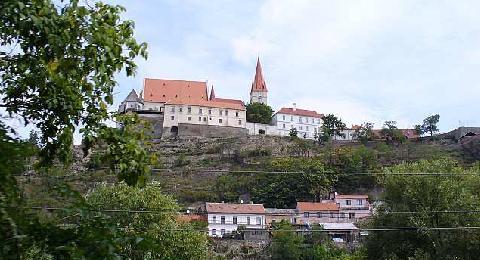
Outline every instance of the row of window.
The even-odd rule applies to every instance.
[[[207,121],[207,117],[198,117],[198,122],[201,122],[203,118],[204,123],[205,122]],[[221,118],[219,118],[218,121],[219,124],[222,124],[223,123],[223,119]],[[238,125],[242,125],[242,120],[238,120]],[[172,121],[175,120],[175,116],[172,116],[170,117]],[[192,121],[192,117],[188,117],[187,119],[188,121]],[[209,120],[211,121],[212,119],[210,116]]]
[[[314,127],[310,128],[309,126],[305,126],[305,132],[306,131],[310,131],[310,129],[314,129],[313,130],[316,134],[318,130],[319,131],[320,128]],[[298,129],[296,129],[301,131],[304,130],[304,127],[302,126],[298,126]],[[286,123],[285,125],[284,123],[282,126],[283,129],[286,129],[287,127]],[[290,127],[293,128],[293,125]]]
[[[356,201],[356,205],[363,205],[363,200],[361,199],[357,199]],[[345,201],[346,205],[352,205],[352,201],[351,200],[347,200]]]
[[[226,115],[224,116],[228,116],[228,110],[224,110],[220,109],[219,111],[219,115],[221,116]],[[191,107],[187,107],[187,113],[190,114],[192,113],[192,109]],[[198,114],[203,114],[203,109],[199,107]],[[173,113],[175,112],[175,106],[172,106],[170,111]],[[208,109],[208,114],[211,115],[213,114],[212,109]],[[183,111],[183,107],[179,107],[178,109],[181,114]],[[235,111],[235,116],[238,117],[239,117],[239,112],[237,111]]]
[[[303,117],[299,116],[298,118],[298,122],[301,123],[315,123],[319,124],[320,123],[320,119],[317,118],[317,119],[310,117]],[[282,120],[285,121],[287,120],[287,116],[286,115],[282,115]],[[290,121],[293,122],[294,120],[294,116],[290,116]]]
[[[314,213],[308,212],[304,212],[304,217],[307,218],[311,217],[324,218],[345,218],[347,217],[346,213],[341,213],[329,212],[331,213],[323,212],[318,212]],[[353,212],[349,213],[348,214],[348,218],[351,219],[355,218],[355,213]]]
[[[221,216],[219,224],[237,224],[256,225],[262,225],[262,218],[260,217],[255,217],[255,224],[252,224],[251,219],[250,217],[246,217],[246,222],[244,223],[239,223],[238,221],[238,217],[236,216],[232,217],[231,223],[230,221],[226,221],[226,217],[225,216]],[[214,224],[218,224],[216,216],[213,216],[211,222],[209,223]]]

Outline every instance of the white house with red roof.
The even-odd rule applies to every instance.
[[[208,227],[208,235],[215,237],[221,237],[237,230],[239,226],[243,226],[247,229],[253,229],[257,230],[266,228],[265,209],[263,204],[258,204],[248,203],[244,204],[224,203],[211,203],[207,202],[205,207],[207,215]]]
[[[298,132],[298,136],[308,139],[313,139],[317,136],[320,131],[321,123],[322,123],[321,118],[324,116],[312,110],[299,109],[297,108],[295,102],[292,108],[282,108],[277,112],[273,115],[272,122],[280,136],[288,136],[292,128],[295,128]]]

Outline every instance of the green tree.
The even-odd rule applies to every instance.
[[[271,248],[272,259],[281,259],[296,260],[303,259],[304,239],[302,235],[297,235],[293,226],[284,220],[283,220],[277,224],[273,232],[273,236],[271,244]]]
[[[253,179],[249,189],[253,200],[260,203],[264,203],[266,207],[287,208],[295,207],[297,201],[308,201],[319,200],[321,196],[327,193],[332,185],[336,180],[336,176],[326,169],[322,161],[317,158],[276,158],[271,161],[267,168],[271,173],[259,174]]]
[[[422,131],[422,133],[429,133],[432,138],[433,136],[433,134],[439,131],[437,125],[439,121],[440,116],[437,114],[435,114],[424,119],[421,127]]]
[[[150,127],[147,121],[140,120],[137,114],[132,114],[128,114],[116,115],[117,124],[122,127],[116,128],[108,127],[104,127],[100,130],[96,142],[105,143],[105,151],[102,156],[104,161],[108,162],[112,173],[117,174],[119,181],[125,181],[128,185],[133,186],[137,184],[144,185],[151,171],[150,166],[155,164],[156,157],[154,153],[149,153],[148,151],[150,144],[148,132]]]
[[[40,146],[39,135],[38,137],[38,132],[34,130],[31,130],[29,134],[28,142],[35,146],[35,147],[39,147]]]
[[[396,126],[397,122],[395,121],[385,121],[384,125],[381,131],[381,134],[388,144],[399,144],[403,143],[406,139],[401,130]]]
[[[252,102],[254,103],[247,104],[246,107],[246,118],[248,122],[256,123],[269,124],[271,123],[271,119],[272,117],[273,111],[271,107],[265,104],[256,102]]]
[[[298,130],[295,128],[291,128],[289,132],[289,136],[292,138],[297,138],[298,136]]]
[[[128,186],[122,183],[112,186],[100,186],[88,195],[86,201],[88,205],[95,209],[118,209],[136,211],[149,211],[153,213],[115,212],[109,216],[108,220],[117,225],[122,237],[131,238],[136,238],[130,240],[121,247],[118,247],[118,254],[130,259],[201,259],[206,258],[207,248],[207,241],[206,234],[193,229],[193,226],[186,224],[181,224],[177,221],[179,208],[174,199],[161,193],[160,185],[155,183],[149,184],[142,188]]]
[[[28,123],[33,123],[41,131],[41,141],[43,145],[41,155],[43,165],[51,163],[54,156],[66,162],[71,159],[71,151],[74,129],[82,124],[84,136],[90,136],[104,120],[108,118],[107,107],[113,103],[113,89],[116,84],[114,75],[124,69],[128,76],[133,75],[136,69],[135,58],[139,55],[146,57],[146,43],[138,43],[133,37],[134,22],[122,20],[120,16],[124,8],[96,2],[94,6],[82,6],[78,0],[63,1],[59,4],[49,0],[41,1],[29,1],[5,0],[0,2],[0,45],[4,51],[0,53],[0,94],[7,113],[20,115]]]
[[[448,159],[428,161],[423,160],[415,163],[405,163],[385,169],[386,176],[379,179],[385,190],[382,203],[370,224],[374,227],[411,227],[419,229],[390,232],[373,232],[369,235],[366,243],[369,259],[477,259],[480,252],[480,233],[473,230],[435,230],[429,228],[450,228],[480,225],[479,209],[478,205],[480,178],[470,170],[459,167],[457,162]],[[405,175],[397,173],[448,173],[445,175]],[[392,214],[388,212],[416,212],[409,214]],[[445,213],[445,211],[459,211],[463,213]]]
[[[337,117],[332,114],[329,114],[321,118],[323,122],[321,128],[320,140],[318,140],[322,143],[329,140],[337,138],[335,137],[337,136],[343,137],[346,135],[341,131],[345,130],[346,126],[341,120],[341,119]]]
[[[369,141],[373,140],[374,136],[373,130],[374,124],[372,123],[367,122],[363,124],[358,128],[356,129],[354,135],[361,143],[365,144]]]

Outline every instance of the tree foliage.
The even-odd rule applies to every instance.
[[[479,226],[480,220],[478,213],[467,213],[470,211],[479,211],[478,203],[480,179],[477,174],[464,175],[472,171],[460,168],[455,161],[445,159],[441,160],[427,161],[423,160],[415,163],[405,163],[385,169],[386,177],[379,179],[384,186],[385,191],[382,205],[370,224],[376,227],[410,227],[421,228],[417,231],[391,232],[373,232],[369,235],[367,243],[368,254],[370,259],[477,259],[480,252],[480,234],[474,230],[432,230],[427,228]],[[403,175],[395,173],[449,173],[445,175],[435,175],[431,176],[419,175]],[[414,212],[419,213],[406,215],[387,214],[391,211]],[[468,211],[462,214],[442,213],[442,211]]]
[[[89,206],[95,209],[116,209],[149,211],[154,213],[117,212],[109,215],[108,221],[116,224],[122,237],[131,238],[128,242],[121,247],[118,247],[118,254],[129,259],[201,259],[206,257],[207,247],[207,242],[205,233],[195,230],[188,224],[180,224],[177,220],[179,207],[174,200],[174,199],[161,193],[160,185],[155,183],[149,184],[142,188],[128,186],[122,183],[112,186],[101,186],[88,195],[86,201]]]
[[[420,133],[423,134],[427,133],[430,134],[431,137],[433,137],[433,134],[439,131],[437,125],[439,121],[440,117],[438,114],[434,114],[436,115],[429,116],[423,120],[423,124],[415,127],[418,128]]]
[[[99,132],[97,139],[100,145],[104,142],[105,151],[102,155],[103,161],[108,162],[111,171],[118,176],[119,181],[125,181],[128,185],[133,186],[137,184],[144,185],[150,173],[150,165],[154,165],[156,158],[155,154],[148,151],[150,145],[149,132],[150,125],[146,121],[139,119],[138,115],[134,114],[124,114],[122,115],[116,115],[117,124],[121,127],[103,127]]]
[[[256,102],[254,102],[246,105],[246,118],[248,122],[256,123],[269,124],[271,123],[271,119],[272,117],[273,111],[271,107],[265,104]]]
[[[360,128],[355,129],[354,137],[358,139],[361,143],[365,144],[369,141],[371,141],[374,139],[374,135],[373,130],[374,124],[372,123],[367,122],[363,124],[359,127]]]
[[[387,144],[398,144],[396,145],[403,143],[406,139],[401,130],[396,126],[397,122],[395,121],[385,121],[384,125],[381,131],[381,133],[382,137],[386,140]]]
[[[341,132],[346,129],[346,125],[341,120],[341,119],[332,114],[328,114],[322,118],[321,135],[320,133],[319,138],[320,143],[331,140],[333,138],[334,140],[336,136],[343,137],[344,137],[344,133]]]
[[[116,84],[113,76],[125,68],[128,77],[136,71],[134,59],[139,55],[146,57],[146,43],[138,43],[133,37],[134,22],[121,20],[120,14],[125,10],[119,6],[113,6],[97,2],[92,6],[81,5],[78,0],[67,1],[57,5],[52,1],[27,1],[5,0],[0,2],[0,45],[4,51],[0,53],[0,95],[7,112],[21,116],[28,123],[34,123],[41,132],[41,141],[44,145],[41,154],[43,164],[51,163],[53,156],[67,162],[71,157],[71,149],[75,127],[80,125],[84,127],[83,132],[87,137],[108,117],[107,106],[113,103],[113,89]]]

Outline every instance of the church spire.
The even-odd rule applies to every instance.
[[[211,100],[215,99],[215,94],[213,85],[212,84],[212,88],[211,88],[209,100]]]
[[[263,75],[262,68],[260,63],[259,56],[257,59],[256,71],[254,81],[252,84],[251,92],[268,92],[265,81]]]

